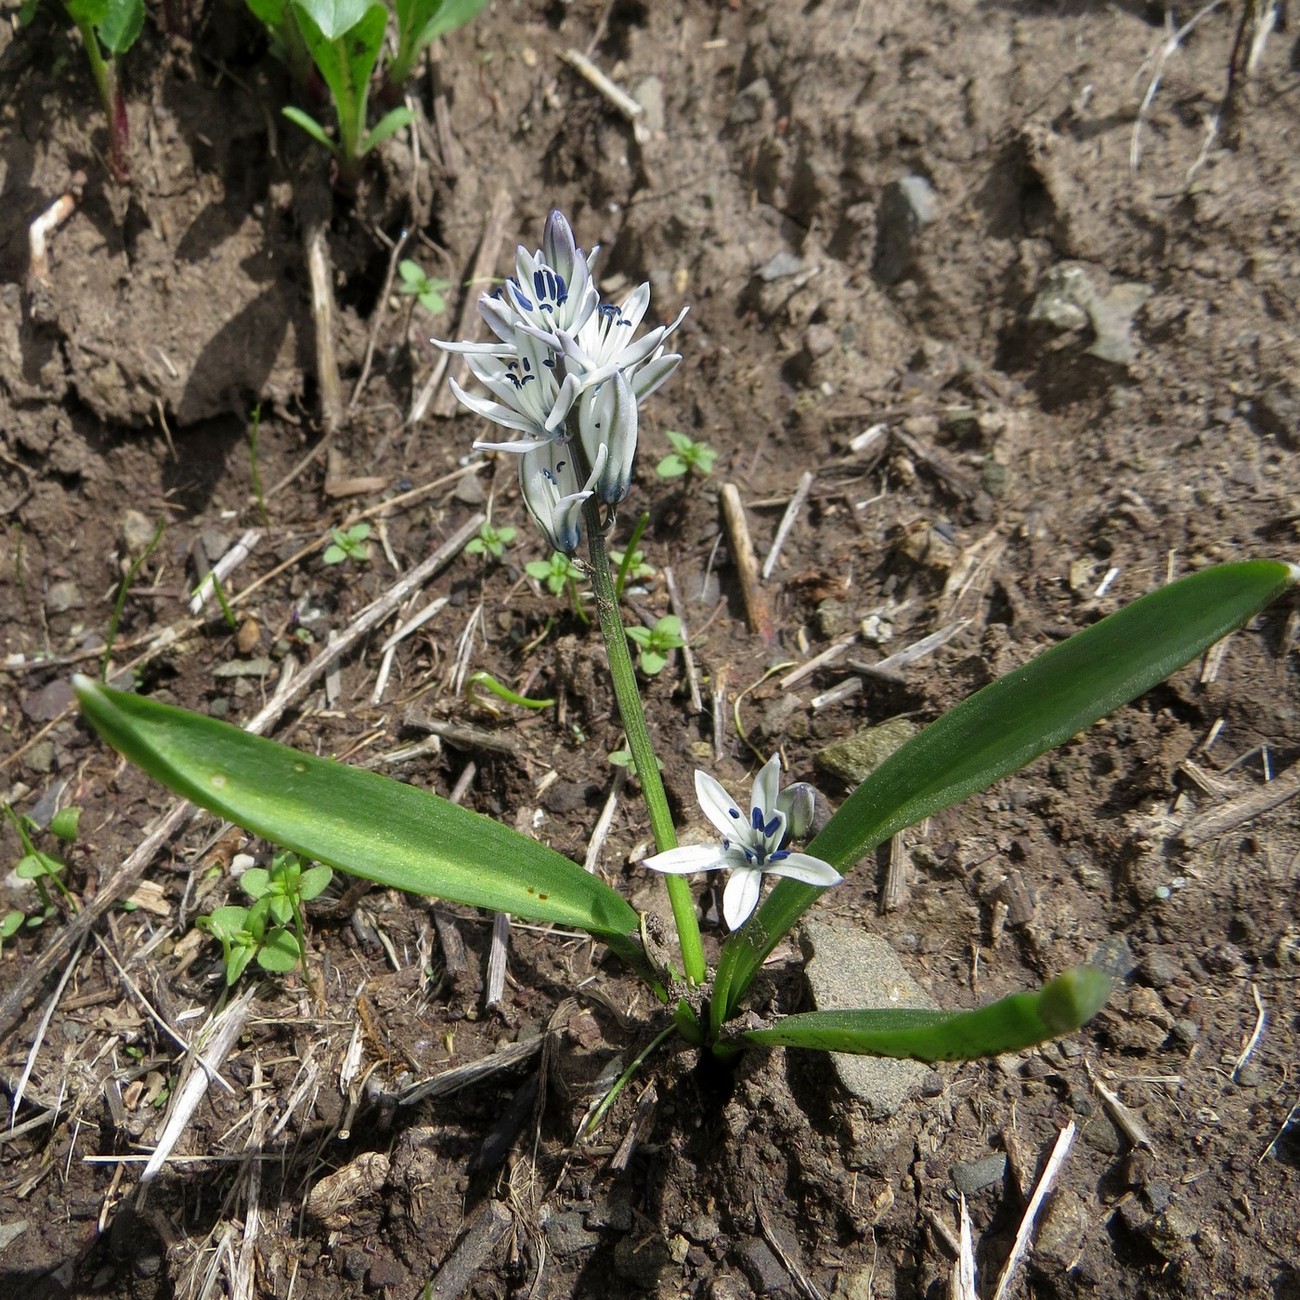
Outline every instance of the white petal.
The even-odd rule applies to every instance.
[[[642,401],[656,390],[670,377],[682,360],[681,354],[668,354],[648,361],[636,371],[632,378],[633,391],[638,401]]]
[[[724,890],[723,901],[723,916],[729,930],[736,930],[748,920],[758,903],[762,887],[762,871],[749,868],[738,868],[732,872]]]
[[[550,444],[553,439],[531,438],[526,437],[506,442],[496,442],[481,440],[475,440],[472,446],[474,450],[515,453],[522,454]]]
[[[780,779],[780,761],[779,754],[774,754],[758,773],[753,782],[751,796],[751,808],[757,808],[762,810],[764,821],[768,822],[777,810]]]
[[[728,865],[728,856],[720,845],[699,845],[679,847],[644,859],[642,865],[652,870],[670,874],[690,874],[698,872],[715,870]]]
[[[749,824],[743,810],[739,809],[728,793],[715,778],[701,770],[695,770],[695,785],[697,798],[705,815],[724,837],[734,840],[745,837]]]
[[[826,887],[842,882],[842,876],[828,863],[811,855],[800,853],[792,853],[784,859],[766,864],[766,871],[772,874],[797,880],[815,886]]]

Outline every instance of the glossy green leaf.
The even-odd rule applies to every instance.
[[[1300,567],[1272,561],[1249,561],[1214,567],[1186,577],[1129,604],[975,693],[906,742],[860,785],[806,850],[843,872],[899,830],[996,782],[1164,679],[1243,623],[1300,580]],[[715,1031],[734,1013],[760,964],[821,891],[793,880],[782,880],[747,924],[726,941],[715,981],[712,1019]]]
[[[639,917],[621,896],[566,857],[498,823],[424,791],[383,776],[303,753],[202,715],[111,689],[80,675],[73,680],[85,716],[105,740],[172,790],[252,831],[309,858],[387,886],[589,931],[608,938],[636,931]],[[625,955],[626,943],[612,945]]]
[[[359,24],[368,11],[368,0],[295,0],[299,7],[309,16],[326,40],[332,41],[340,39]]]
[[[366,136],[361,149],[362,154],[368,153],[384,141],[409,124],[415,117],[414,111],[402,105],[389,111]]]
[[[1110,990],[1110,978],[1095,968],[1085,966],[1066,971],[1035,993],[1017,993],[974,1010],[950,1012],[902,1008],[813,1012],[788,1016],[772,1028],[741,1033],[739,1041],[760,1046],[783,1046],[927,1061],[970,1060],[1020,1050],[1079,1029],[1102,1007]]]
[[[127,52],[138,38],[142,30],[144,18],[143,0],[109,0],[106,13],[97,26],[97,32],[106,50],[114,57],[119,57]]]
[[[281,110],[284,117],[298,125],[328,150],[334,151],[336,147],[334,142],[319,123],[309,115],[295,106],[284,106]]]

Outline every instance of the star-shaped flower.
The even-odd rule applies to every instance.
[[[674,875],[722,869],[732,873],[723,893],[723,916],[728,928],[735,931],[747,920],[759,902],[764,874],[783,876],[823,888],[840,882],[842,877],[830,864],[816,857],[782,848],[793,800],[799,797],[797,786],[779,793],[780,757],[774,754],[753,781],[749,811],[746,815],[717,780],[699,769],[695,775],[696,794],[704,813],[723,836],[720,844],[685,846],[646,858],[643,866]]]

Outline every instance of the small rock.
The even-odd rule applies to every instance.
[[[70,681],[65,678],[58,678],[40,689],[25,696],[22,701],[22,711],[30,720],[38,722],[47,722],[53,720],[74,704],[75,698]]]
[[[647,1291],[655,1289],[664,1269],[672,1263],[667,1242],[656,1236],[645,1236],[639,1233],[630,1233],[619,1238],[615,1246],[613,1263],[615,1272],[625,1280]]]
[[[697,1214],[686,1221],[682,1228],[683,1233],[692,1241],[702,1244],[708,1244],[717,1238],[721,1232],[721,1226],[715,1218],[702,1214]]]
[[[967,1196],[972,1196],[977,1192],[1002,1180],[1005,1173],[1007,1158],[1005,1152],[994,1152],[977,1160],[955,1164],[951,1170],[952,1182],[959,1192]]]
[[[407,1273],[399,1262],[391,1258],[384,1258],[371,1263],[366,1277],[367,1287],[371,1290],[402,1286],[407,1281]]]
[[[892,948],[881,938],[855,930],[843,930],[818,922],[808,923],[801,932],[807,977],[815,1007],[820,1011],[878,1007],[909,1007],[934,1008],[934,1003],[902,966]],[[830,1060],[844,1088],[864,1105],[871,1118],[884,1119],[894,1114],[913,1093],[921,1088],[931,1070],[920,1062],[830,1052]]]
[[[1054,1192],[1040,1221],[1034,1251],[1035,1266],[1049,1277],[1063,1275],[1074,1267],[1082,1253],[1090,1219],[1087,1207],[1082,1198],[1068,1186],[1062,1185]]]
[[[249,655],[258,645],[261,635],[261,630],[257,620],[251,617],[246,617],[240,625],[235,638],[235,644],[237,652],[242,655]]]
[[[886,185],[882,192],[877,213],[877,239],[873,273],[880,284],[887,286],[895,285],[904,278],[911,264],[915,237],[923,226],[935,221],[938,206],[936,194],[929,181],[921,175],[910,175]]]
[[[73,609],[81,609],[85,607],[85,600],[77,584],[69,579],[53,583],[47,590],[45,604],[47,612],[52,614],[63,613]]]
[[[222,663],[212,670],[212,675],[217,678],[235,678],[264,677],[270,674],[273,668],[272,661],[266,656],[245,660]]]
[[[454,500],[461,504],[472,507],[478,507],[486,502],[486,491],[481,480],[481,476],[477,474],[467,474],[460,479],[452,494]]]
[[[153,541],[156,526],[145,515],[134,509],[129,509],[124,512],[119,532],[123,551],[128,559],[134,559],[142,555]]]
[[[737,1251],[739,1264],[748,1278],[756,1293],[761,1295],[779,1291],[788,1285],[790,1280],[787,1271],[764,1241],[760,1238],[750,1238]]]
[[[663,81],[657,76],[648,76],[639,82],[632,90],[633,97],[642,109],[641,124],[651,133],[663,133],[666,124]]]
[[[52,741],[44,740],[35,744],[28,750],[25,761],[28,768],[32,771],[43,775],[49,773],[53,767],[55,755],[55,747]]]
[[[1180,968],[1177,962],[1165,952],[1158,950],[1148,954],[1142,959],[1138,971],[1138,975],[1142,982],[1153,989],[1163,989],[1177,982],[1180,976]]]
[[[543,1224],[549,1249],[558,1256],[565,1257],[595,1246],[600,1240],[598,1233],[591,1230],[584,1224],[582,1212],[577,1211],[567,1211],[550,1216]]]
[[[828,597],[820,602],[815,610],[818,629],[822,636],[831,639],[838,637],[850,626],[852,619],[852,608],[844,602],[834,597]]]
[[[1241,968],[1244,963],[1239,949],[1234,945],[1225,941],[1215,945],[1200,956],[1200,963],[1209,974],[1226,975],[1233,974]]]
[[[757,270],[758,279],[768,283],[799,274],[804,270],[805,264],[799,257],[783,249],[774,255]]]
[[[828,746],[814,756],[814,763],[818,770],[826,772],[854,786],[858,784],[916,732],[916,727],[909,719],[894,718],[876,726],[864,728],[844,739]]]

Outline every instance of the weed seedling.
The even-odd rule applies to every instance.
[[[664,479],[676,478],[689,474],[705,477],[712,472],[718,453],[704,442],[693,440],[685,434],[674,431],[666,431],[666,436],[673,448],[672,452],[659,461],[655,471],[657,476]]]
[[[501,560],[507,547],[514,541],[518,531],[515,527],[507,525],[495,526],[488,520],[481,525],[477,536],[466,543],[465,550],[470,554],[490,556],[494,559]],[[531,574],[536,577],[541,575]]]
[[[555,596],[567,593],[574,611],[584,623],[588,622],[587,615],[581,607],[579,585],[584,576],[583,570],[574,563],[570,557],[555,551],[547,561],[530,561],[524,566],[527,575],[544,584],[550,593]]]
[[[322,559],[325,565],[339,565],[350,559],[360,563],[367,562],[369,558],[369,538],[371,530],[369,523],[357,523],[345,530],[339,529],[331,529],[331,543],[326,547]]]
[[[51,886],[61,894],[73,911],[77,910],[72,895],[61,877],[67,866],[60,858],[37,848],[32,836],[41,834],[40,827],[29,818],[18,814],[6,803],[4,812],[17,832],[23,852],[13,870],[17,878],[34,882],[39,898],[39,906],[27,912],[10,908],[0,919],[0,945],[24,928],[33,929],[39,927],[56,914],[57,908]],[[76,807],[61,809],[51,820],[48,831],[63,844],[74,845],[77,838],[81,809]]]
[[[418,263],[410,259],[402,259],[397,267],[401,283],[398,290],[402,295],[412,297],[433,316],[441,315],[446,309],[446,294],[451,286],[449,281],[428,277]]]
[[[638,648],[638,667],[646,676],[654,676],[661,672],[668,662],[668,653],[672,650],[682,647],[687,643],[681,636],[681,619],[675,615],[667,615],[657,620],[653,628],[634,626],[627,628],[627,636]]]

